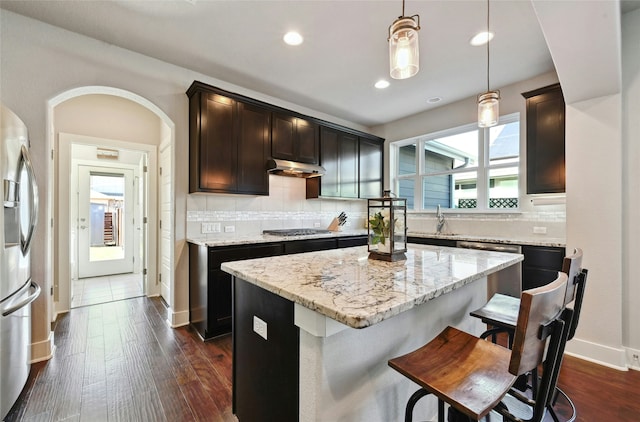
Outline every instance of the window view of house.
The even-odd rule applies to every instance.
[[[520,127],[518,115],[502,117],[503,124],[490,128],[478,129],[474,124],[425,136],[405,143],[400,141],[395,149],[397,162],[395,178],[397,195],[407,199],[407,208],[416,210],[433,209],[439,205],[444,208],[485,210],[486,209],[512,209],[518,207],[518,187]],[[422,151],[421,155],[415,152]]]

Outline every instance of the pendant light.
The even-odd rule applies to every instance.
[[[487,92],[479,95],[477,99],[478,107],[478,126],[482,128],[487,127],[491,127],[497,125],[499,120],[499,106],[500,94],[499,90],[491,91],[489,82],[490,74],[490,53],[489,46],[490,42],[489,19],[490,14],[489,7],[489,0],[487,0],[487,70]]]
[[[404,15],[404,8],[405,2],[403,0],[402,5],[402,16],[398,17],[389,27],[388,36],[390,63],[390,76],[394,79],[405,79],[413,76],[419,71],[419,54],[418,31],[421,29],[419,23],[420,19],[418,14],[408,17]]]

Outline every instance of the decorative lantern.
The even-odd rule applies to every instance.
[[[407,250],[406,245],[407,241],[406,228],[406,198],[392,198],[389,191],[384,191],[383,198],[378,198],[368,199],[368,244],[369,258],[378,259],[388,261],[396,261],[406,259],[405,253]]]

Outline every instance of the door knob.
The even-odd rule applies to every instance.
[[[81,224],[80,229],[85,229],[88,227],[83,225],[82,225]]]

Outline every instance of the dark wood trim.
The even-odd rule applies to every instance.
[[[554,84],[539,88],[531,91],[525,92],[521,94],[523,97],[527,99],[535,96],[547,93],[554,90],[561,90],[561,86],[560,83],[555,83],[557,84]]]

